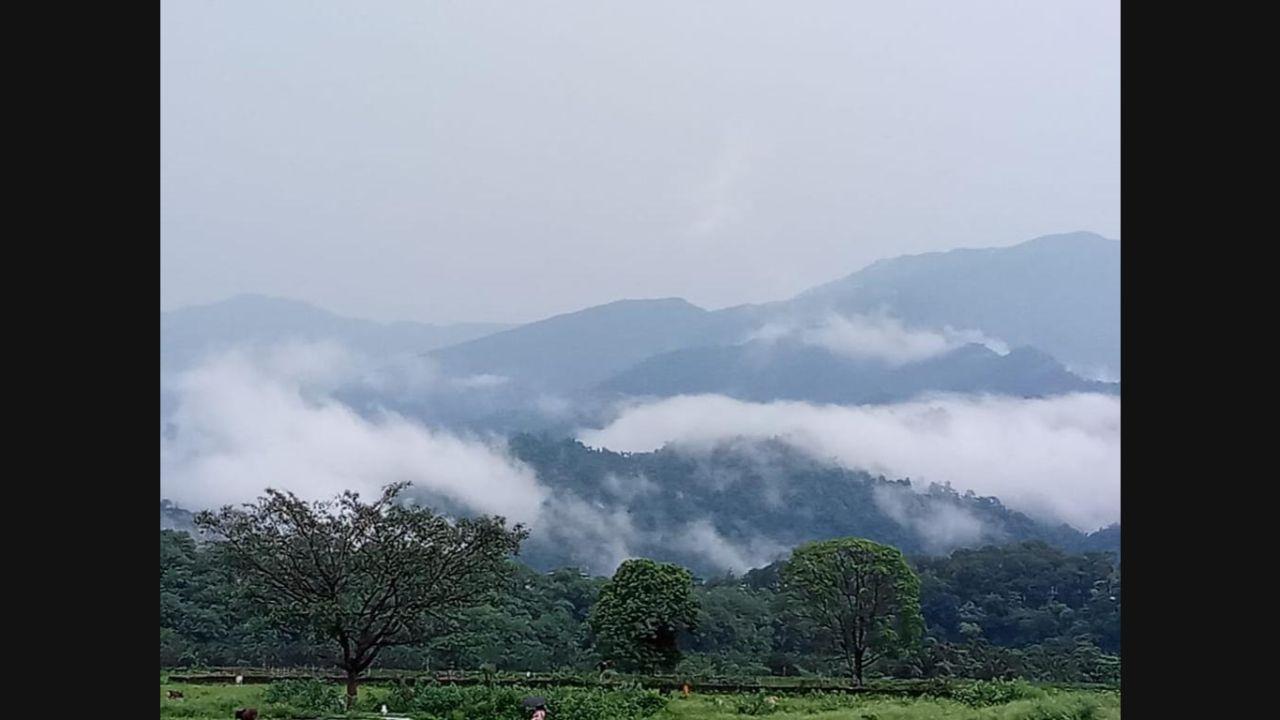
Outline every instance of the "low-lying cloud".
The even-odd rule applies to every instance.
[[[415,498],[468,513],[492,513],[531,525],[535,539],[557,546],[595,573],[611,573],[623,559],[670,550],[694,555],[721,569],[740,571],[769,561],[782,550],[765,540],[734,544],[707,522],[699,521],[667,531],[641,530],[633,524],[626,505],[636,497],[659,491],[655,483],[642,475],[604,477],[609,503],[587,501],[567,490],[555,491],[541,482],[531,468],[509,455],[501,438],[468,436],[428,426],[410,417],[384,410],[360,412],[338,399],[340,390],[358,386],[388,393],[425,393],[457,383],[439,374],[432,365],[407,359],[372,361],[337,344],[300,342],[231,350],[214,355],[165,382],[171,408],[161,420],[161,496],[189,509],[200,509],[253,501],[268,487],[292,492],[307,499],[322,499],[350,489],[370,498],[389,482],[410,481]],[[464,385],[479,391],[505,383],[494,376],[474,377]]]
[[[609,574],[622,562],[630,558],[674,553],[701,561],[701,565],[739,573],[768,564],[786,555],[791,548],[761,535],[734,540],[721,533],[709,519],[698,519],[669,527],[648,529],[637,527],[625,505],[610,505],[590,502],[568,492],[555,496],[550,503],[554,508],[555,522],[545,522],[534,529],[531,542],[557,547],[573,556],[573,561],[596,573]]]
[[[675,553],[691,561],[738,572],[770,562],[788,550],[771,539],[769,529],[718,528],[708,519],[689,518],[662,528],[638,527],[627,507],[661,489],[645,475],[604,475],[601,498],[587,501],[566,488],[554,490],[507,450],[503,438],[442,429],[409,413],[383,409],[381,397],[432,404],[442,397],[506,403],[506,399],[488,397],[511,384],[499,376],[445,377],[428,361],[407,357],[374,361],[332,343],[288,343],[221,353],[162,381],[161,495],[191,509],[251,501],[271,486],[310,498],[326,498],[347,489],[371,496],[387,483],[409,480],[426,500],[457,512],[498,514],[532,526],[535,538],[556,546],[593,571],[607,573],[628,557]],[[788,402],[751,403],[718,396],[685,396],[622,408],[607,425],[578,433],[585,443],[621,451],[649,451],[670,443],[696,461],[689,482],[721,487],[740,482],[771,508],[784,502],[786,460],[758,440],[776,438],[821,462],[913,480],[918,490],[935,481],[998,497],[1013,508],[1089,530],[1119,519],[1119,398],[1087,394],[1032,400],[992,397],[938,397],[894,405],[847,407]],[[884,490],[874,499],[882,511],[939,549],[989,540],[980,522],[961,508]],[[746,468],[723,468],[707,453],[733,446],[753,460]],[[538,398],[569,414],[568,400]],[[352,387],[366,389],[359,404],[348,400]]]
[[[265,351],[233,351],[214,357],[172,381],[173,407],[161,434],[161,494],[191,508],[254,500],[268,486],[311,498],[328,497],[348,489],[368,496],[390,482],[411,481],[417,489],[438,495],[476,512],[500,514],[517,521],[533,522],[547,493],[529,468],[505,455],[499,444],[431,429],[400,415],[385,411],[371,418],[332,398],[332,390],[364,372],[359,359],[334,345],[286,345]]]
[[[916,362],[940,355],[967,344],[982,344],[1001,354],[1009,352],[1006,344],[977,330],[946,327],[939,329],[908,328],[899,320],[884,313],[869,315],[843,315],[830,313],[817,323],[807,325],[779,322],[766,324],[748,336],[748,341],[773,342],[788,339],[823,348],[837,355],[856,360],[877,360],[893,366]]]
[[[606,427],[579,431],[579,438],[588,445],[630,452],[650,451],[668,444],[702,450],[731,438],[780,439],[823,460],[892,477],[911,477],[918,488],[933,482],[949,482],[956,488],[998,497],[1009,506],[1044,519],[1064,521],[1086,532],[1119,520],[1120,399],[1100,394],[1075,394],[1043,399],[998,397],[943,396],[892,405],[860,406],[822,406],[796,402],[751,403],[717,395],[683,396],[627,407]]]
[[[716,567],[738,573],[766,565],[787,555],[791,548],[761,536],[754,537],[745,542],[735,543],[721,534],[709,520],[698,520],[688,524],[673,537],[673,547],[700,557]]]
[[[915,493],[910,489],[903,487],[880,486],[874,490],[875,504],[897,523],[912,530],[924,543],[928,551],[935,553],[944,553],[955,547],[978,544],[987,534],[987,529],[980,519],[965,509],[956,505]]]
[[[1097,382],[1118,383],[1121,381],[1119,374],[1115,369],[1105,365],[1089,365],[1085,366],[1075,365],[1068,365],[1067,369],[1071,372],[1083,378]]]

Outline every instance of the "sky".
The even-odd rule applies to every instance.
[[[1050,233],[1088,230],[1119,238],[1119,3],[1114,0],[829,2],[466,2],[382,0],[378,3],[184,0],[161,3],[161,310],[215,301],[244,292],[301,299],[346,315],[381,320],[524,322],[622,298],[681,297],[707,308],[782,299],[885,257],[953,248],[1009,245]]]

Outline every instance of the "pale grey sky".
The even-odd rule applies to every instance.
[[[1119,238],[1119,4],[1117,0],[822,2],[489,2],[485,1],[271,2],[184,0],[161,3],[161,310],[253,292],[298,298],[347,315],[387,320],[520,322],[627,297],[682,297],[709,308],[783,298],[888,256],[958,247],[1007,245],[1045,234],[1086,229]]]

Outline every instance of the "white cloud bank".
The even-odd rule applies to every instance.
[[[891,477],[909,477],[918,483],[949,482],[958,489],[999,497],[1006,505],[1042,518],[1067,522],[1084,531],[1119,521],[1120,399],[1110,395],[1076,394],[1043,399],[944,396],[891,405],[863,406],[821,406],[795,402],[750,403],[716,395],[683,396],[627,407],[607,427],[579,431],[579,438],[588,445],[630,452],[650,451],[667,444],[703,449],[732,438],[779,438],[819,458]]]
[[[433,430],[391,412],[367,419],[328,394],[345,379],[363,374],[361,361],[332,344],[296,344],[265,351],[233,351],[210,359],[174,381],[175,408],[161,436],[161,495],[186,506],[200,508],[253,500],[267,487],[292,491],[305,498],[328,498],[344,490],[355,490],[368,497],[388,483],[403,481],[444,496],[477,512],[502,514],[514,521],[533,522],[547,493],[529,468],[505,455],[501,449],[482,441]]]
[[[534,530],[534,537],[544,542],[569,547],[576,561],[597,573],[611,574],[619,564],[629,558],[649,556],[656,552],[677,551],[699,557],[715,568],[739,573],[768,564],[786,555],[792,549],[760,535],[735,542],[722,534],[709,519],[700,519],[659,530],[646,530],[636,527],[626,506],[588,502],[570,492],[555,498],[555,522],[546,522]]]
[[[748,335],[747,341],[776,342],[785,339],[793,339],[806,344],[824,348],[835,354],[855,360],[878,360],[891,365],[900,365],[920,361],[943,354],[966,344],[982,344],[1000,354],[1008,354],[1008,345],[1001,340],[989,337],[977,330],[946,327],[939,329],[907,328],[901,321],[883,313],[871,315],[842,315],[831,313],[815,324],[803,325],[782,322],[768,323]]]
[[[418,362],[376,367],[334,344],[314,343],[235,351],[214,357],[167,383],[172,407],[161,432],[161,495],[192,509],[252,501],[268,486],[324,499],[348,488],[368,497],[389,482],[406,481],[475,512],[501,514],[571,547],[595,572],[610,572],[624,558],[658,545],[695,553],[718,567],[740,571],[769,562],[786,551],[764,537],[731,541],[704,519],[664,530],[661,537],[635,528],[624,507],[628,498],[654,490],[646,477],[604,479],[617,504],[588,503],[572,495],[553,497],[530,468],[507,454],[501,443],[438,430],[390,412],[364,416],[334,398],[334,391],[355,383],[398,394],[425,392],[447,380]],[[1119,398],[1097,395],[1073,395],[1040,400],[946,397],[887,406],[840,407],[790,403],[749,403],[718,396],[680,397],[627,408],[607,427],[580,432],[583,442],[622,451],[647,451],[671,443],[701,452],[729,439],[780,438],[822,460],[926,483],[931,480],[1000,497],[1009,506],[1089,530],[1119,519]],[[905,525],[942,544],[975,540],[981,527],[962,512],[909,512],[901,498],[884,496],[876,502]],[[485,387],[503,384],[495,377],[474,382]],[[553,523],[541,511],[544,505],[556,508]]]
[[[719,534],[708,521],[699,521],[666,533],[642,532],[633,525],[625,503],[635,496],[657,491],[657,486],[645,477],[606,476],[605,484],[618,504],[588,503],[570,492],[555,496],[539,481],[532,469],[507,454],[501,441],[488,442],[434,429],[391,412],[366,417],[334,398],[334,391],[357,384],[388,392],[422,393],[451,382],[428,365],[411,361],[374,363],[333,343],[296,343],[233,350],[206,358],[201,364],[170,379],[165,390],[172,394],[174,409],[161,425],[161,495],[187,508],[201,509],[256,500],[267,487],[293,492],[306,499],[326,499],[348,489],[370,498],[388,483],[403,481],[459,504],[470,512],[498,514],[532,526],[536,534],[563,546],[595,572],[611,573],[622,560],[660,545],[696,552],[718,567],[740,571],[771,560],[783,550],[761,539],[739,548]],[[466,379],[468,387],[486,388],[503,383],[492,375]]]
[[[710,521],[705,519],[689,523],[672,538],[674,546],[700,556],[717,567],[739,573],[768,564],[788,554],[791,548],[757,535],[742,543],[732,542],[721,534]]]
[[[936,554],[946,553],[954,547],[979,543],[987,533],[981,520],[962,508],[946,503],[925,501],[918,512],[913,513],[909,500],[910,489],[881,486],[875,489],[874,498],[877,506],[896,522],[914,531],[930,551]],[[915,496],[920,499],[924,496]]]

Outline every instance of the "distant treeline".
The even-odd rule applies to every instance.
[[[1118,680],[1120,643],[1120,571],[1112,555],[1101,553],[1070,554],[1036,540],[1007,545],[958,550],[946,557],[917,557],[911,561],[921,580],[921,607],[926,625],[926,638],[917,653],[874,668],[875,673],[900,677],[1014,677],[1065,682],[1105,682]],[[586,620],[605,580],[568,567],[544,574],[517,562],[505,586],[484,605],[465,611],[462,621],[442,628],[421,648],[390,648],[379,659],[377,667],[422,670],[448,669],[550,672],[591,672],[602,659]],[[197,545],[185,531],[161,530],[161,666],[330,666],[332,648],[313,645],[279,631],[246,602],[214,545]],[[680,639],[686,655],[678,671],[688,675],[732,676],[839,674],[838,661],[827,654],[814,631],[795,613],[794,599],[779,589],[780,562],[745,574],[700,580],[694,589],[700,606],[697,630]]]

